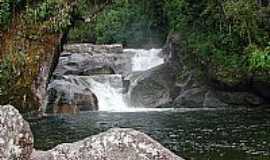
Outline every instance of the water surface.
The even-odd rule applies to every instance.
[[[165,111],[131,112],[122,113],[112,112],[88,112],[75,115],[49,116],[48,118],[38,122],[32,122],[31,127],[33,131],[35,139],[35,148],[45,150],[50,149],[60,143],[73,142],[80,140],[88,136],[94,135],[114,127],[133,128],[144,132],[180,156],[192,160],[270,160],[270,111],[244,110],[195,110],[191,111],[189,110],[175,111],[169,110]]]

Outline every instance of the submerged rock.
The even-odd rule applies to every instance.
[[[29,160],[32,152],[33,146],[33,136],[28,123],[25,121],[18,111],[12,106],[9,105],[5,106],[0,106],[0,159],[3,160]]]
[[[46,110],[46,112],[51,113],[76,113],[80,111],[94,111],[98,110],[98,101],[96,95],[90,90],[88,85],[86,81],[84,81],[78,77],[72,76],[66,76],[59,80],[54,80],[53,82],[49,84],[48,91],[48,102]]]
[[[85,139],[81,141],[69,144],[62,144],[58,146],[53,149],[46,152],[42,151],[37,151],[33,152],[31,160],[106,160],[168,160],[184,160],[177,156],[154,140],[145,134],[135,130],[131,129],[112,129],[108,131]]]

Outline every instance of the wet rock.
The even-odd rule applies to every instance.
[[[125,80],[129,80],[130,81],[130,85],[128,95],[131,105],[137,107],[141,107],[154,108],[171,101],[175,91],[175,87],[176,75],[177,68],[171,64],[167,63],[156,67],[147,71],[143,72],[139,72],[131,75],[126,78]]]
[[[121,54],[109,53],[111,54],[103,53],[98,54],[80,53],[71,53],[66,51],[62,53],[59,59],[59,62],[54,72],[54,76],[59,77],[59,76],[68,75],[84,75],[84,76],[100,74],[121,74],[125,75],[129,73],[131,70],[131,60],[130,55],[126,54]]]
[[[176,107],[190,107],[194,108],[203,107],[205,93],[206,93],[205,89],[199,88],[191,88],[193,89],[189,89],[182,92],[181,93],[174,101],[173,106]]]
[[[19,113],[13,106],[8,105],[6,106],[0,106],[0,159],[3,160],[29,160],[33,147],[33,136],[28,123],[27,123]]]
[[[48,91],[48,102],[46,110],[46,112],[51,113],[76,113],[80,111],[94,111],[98,110],[98,103],[96,95],[90,90],[88,85],[87,82],[82,80],[78,77],[70,76],[66,76],[59,80],[55,80],[51,83],[49,84]]]
[[[205,95],[203,105],[203,107],[215,108],[216,107],[226,107],[229,105],[218,98],[217,97],[214,92],[213,92],[209,90]]]
[[[116,53],[123,53],[123,48],[122,44],[104,45],[96,45],[88,43],[79,43],[77,44],[68,44],[64,46],[64,50],[71,53],[84,53],[97,54],[101,54],[105,53],[109,54]]]
[[[217,97],[225,103],[228,104],[234,105],[251,106],[256,106],[261,105],[265,103],[265,100],[261,97],[258,96],[251,92],[238,92],[220,91],[215,91],[214,93],[216,96]]]
[[[205,86],[204,87],[200,87],[190,88],[183,91],[180,94],[176,99],[174,99],[173,103],[172,103],[174,107],[180,108],[183,107],[195,108],[206,107],[208,108],[225,107],[229,105],[225,103],[218,98],[215,93],[210,90]]]
[[[264,99],[252,93],[246,92],[237,92],[221,91],[203,88],[192,88],[181,92],[179,96],[173,101],[173,106],[176,107],[189,107],[193,108],[202,107],[226,107],[230,105],[237,106],[256,106],[261,105],[265,103]]]
[[[270,98],[270,72],[268,73],[256,73],[253,77],[252,87],[254,91],[264,98],[269,100]]]
[[[176,86],[179,88],[178,94],[171,104],[176,107],[224,107],[229,105],[246,106],[256,106],[261,105],[267,103],[266,99],[270,97],[269,86],[269,79],[265,79],[265,73],[262,74],[262,76],[257,75],[252,78],[244,72],[240,70],[234,70],[226,69],[221,66],[216,66],[212,64],[210,66],[204,62],[196,63],[196,60],[187,53],[183,48],[184,43],[181,39],[181,34],[170,34],[166,44],[163,51],[166,56],[167,54],[167,61],[171,62],[178,63],[177,78]]]
[[[151,160],[184,160],[177,156],[154,140],[148,136],[140,132],[136,131],[132,129],[112,129],[108,131],[95,136],[90,137],[78,142],[73,143],[69,144],[62,144],[58,146],[53,149],[46,152],[41,151],[37,151],[32,154],[31,160],[86,160],[90,159],[97,160]]]

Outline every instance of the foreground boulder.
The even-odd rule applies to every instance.
[[[0,159],[3,160],[29,160],[32,152],[33,146],[33,136],[28,123],[27,123],[15,108],[9,105],[5,106],[0,106]]]
[[[37,151],[33,152],[31,160],[106,160],[168,160],[184,160],[177,156],[157,142],[152,139],[148,136],[140,132],[136,131],[132,129],[112,129],[108,131],[95,136],[90,137],[78,142],[69,144],[62,144],[49,151],[45,152],[41,151]]]
[[[33,148],[33,136],[28,123],[23,118],[18,111],[12,106],[9,105],[5,106],[0,106],[0,159],[3,160],[106,160],[171,160],[184,160],[177,156],[157,142],[141,132],[130,129],[112,129],[106,132],[85,139],[74,143],[57,145],[54,149],[47,151],[35,151]]]

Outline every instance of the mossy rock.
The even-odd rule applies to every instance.
[[[222,64],[217,64],[219,65],[209,65],[208,68],[207,72],[209,81],[210,81],[210,85],[212,85],[217,88],[223,90],[237,90],[239,91],[244,90],[248,90],[250,83],[250,77],[249,72],[242,70],[244,69],[239,68],[235,68],[231,67],[231,68],[223,66]]]

